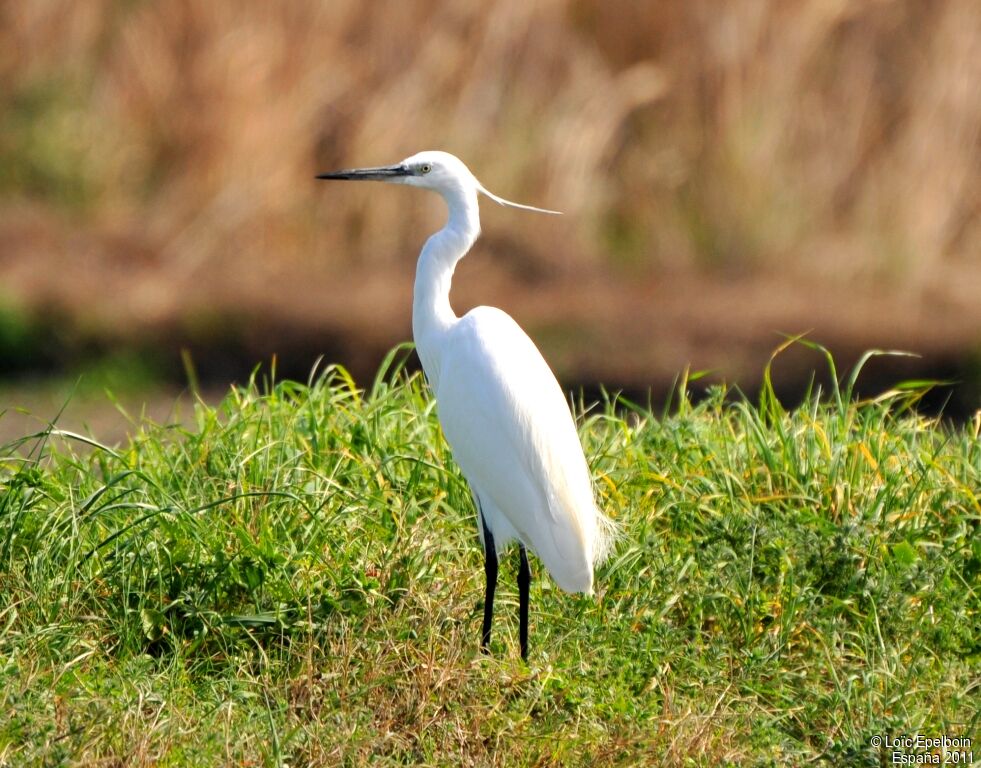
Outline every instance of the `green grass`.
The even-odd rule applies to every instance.
[[[528,666],[518,659],[514,551],[504,559],[491,657],[478,654],[483,572],[470,494],[440,435],[434,404],[420,377],[401,374],[396,364],[362,392],[341,368],[331,368],[310,383],[252,381],[214,407],[199,402],[192,427],[138,423],[129,443],[112,448],[51,429],[3,447],[0,484],[0,765],[701,765],[886,765],[888,754],[869,745],[873,734],[976,735],[978,730],[981,447],[976,424],[944,427],[910,409],[923,388],[909,384],[872,401],[854,402],[851,392],[856,372],[825,397],[814,391],[793,411],[783,409],[766,383],[758,403],[718,388],[694,406],[682,386],[664,415],[623,402],[602,404],[587,412],[580,429],[604,508],[622,524],[623,539],[600,573],[596,600],[563,594],[533,561],[531,648]]]

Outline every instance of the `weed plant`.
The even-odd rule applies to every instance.
[[[498,620],[490,657],[478,653],[483,571],[470,494],[440,434],[435,405],[420,376],[404,373],[397,350],[364,391],[338,366],[301,383],[256,375],[215,406],[197,402],[192,426],[137,422],[129,442],[115,447],[52,427],[3,447],[0,469],[0,765],[714,765],[883,765],[889,755],[869,742],[875,735],[977,736],[978,713],[981,448],[978,422],[953,427],[918,415],[913,406],[928,384],[912,382],[864,402],[852,396],[860,366],[828,393],[810,391],[792,411],[778,403],[767,375],[758,402],[719,386],[694,405],[684,377],[663,414],[614,397],[578,414],[602,507],[622,526],[622,539],[599,573],[596,599],[564,595],[533,560],[531,652],[527,667],[517,655],[515,552],[504,554]]]

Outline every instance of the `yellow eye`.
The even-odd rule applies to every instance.
[[[432,166],[431,165],[427,163],[420,166],[420,170],[422,174],[427,174],[432,170]]]

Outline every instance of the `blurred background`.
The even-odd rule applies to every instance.
[[[595,393],[598,383],[658,402],[686,365],[753,393],[771,351],[789,334],[802,332],[834,351],[841,371],[869,347],[902,348],[922,357],[873,363],[862,380],[870,393],[906,377],[956,380],[939,395],[951,414],[971,414],[981,399],[981,6],[974,0],[605,2],[601,0],[408,0],[369,4],[358,0],[1,0],[0,5],[0,409],[22,406],[47,419],[71,395],[68,415],[98,434],[117,430],[121,411],[167,414],[188,382],[215,394],[276,355],[278,375],[305,378],[318,355],[347,366],[366,384],[389,347],[410,337],[411,288],[416,255],[445,214],[437,197],[396,187],[315,183],[317,172],[393,162],[424,148],[459,154],[489,189],[512,199],[566,212],[550,218],[483,204],[483,237],[458,271],[452,300],[459,314],[483,302],[505,308],[531,334],[566,386]],[[799,348],[779,357],[773,375],[791,400],[822,361]],[[0,426],[16,432],[25,417],[8,412]]]

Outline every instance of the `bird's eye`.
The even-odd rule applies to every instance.
[[[431,164],[425,163],[427,164],[422,164],[420,167],[420,172],[423,174],[428,174],[432,169],[432,168]]]

